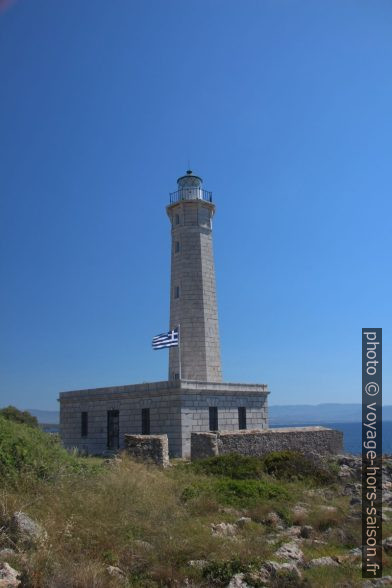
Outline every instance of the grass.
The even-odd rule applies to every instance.
[[[330,485],[336,483],[336,472],[333,465],[303,455],[294,451],[278,451],[261,458],[231,454],[214,457],[192,463],[191,467],[194,472],[212,476],[224,477],[237,480],[248,480],[263,479],[267,475],[280,480],[293,481],[304,481],[319,486]]]
[[[351,544],[360,545],[360,529],[357,522],[348,520],[348,497],[338,497],[332,501],[317,494],[307,496],[304,491],[312,485],[324,486],[317,474],[305,464],[293,476],[287,455],[263,460],[226,456],[192,464],[177,463],[175,467],[165,470],[134,462],[125,456],[118,463],[107,465],[103,460],[85,458],[65,452],[55,440],[36,429],[0,419],[0,469],[4,474],[0,481],[0,548],[12,547],[17,553],[6,561],[23,574],[23,586],[30,588],[106,588],[119,587],[158,588],[184,586],[187,579],[200,588],[227,586],[234,573],[244,573],[250,584],[258,588],[257,572],[263,561],[273,558],[278,545],[291,539],[280,538],[265,521],[268,512],[278,512],[285,526],[293,524],[293,506],[306,499],[306,512],[302,514],[302,524],[313,524],[316,539],[324,540],[328,529],[343,526],[352,534],[348,545],[339,545],[339,538],[331,536],[327,545],[306,542],[301,545],[307,559],[347,552]],[[275,586],[334,586],[346,580],[355,587],[359,573],[352,567],[342,566],[331,570],[305,570],[302,584],[290,576],[274,579]],[[25,549],[8,530],[13,511],[24,511],[46,528],[48,539],[39,549]],[[210,525],[223,522],[234,524],[240,516],[251,516],[252,522],[237,530],[235,537],[217,537],[212,534]],[[107,570],[108,565],[119,567],[124,573],[123,579],[110,576]],[[206,560],[204,569],[192,567],[189,560]],[[324,503],[337,506],[337,514],[320,508]],[[272,536],[278,540],[274,545],[266,540]],[[385,564],[389,570],[391,558],[386,558]]]

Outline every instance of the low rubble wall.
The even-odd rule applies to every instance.
[[[151,462],[163,467],[167,467],[169,463],[168,438],[166,434],[160,435],[137,435],[125,434],[125,451],[132,457],[138,460],[146,462]]]
[[[194,460],[219,455],[234,453],[251,456],[261,456],[271,452],[287,450],[298,451],[302,453],[334,454],[343,453],[343,433],[337,430],[318,426],[312,427],[294,427],[259,430],[248,430],[232,432],[196,433],[191,433],[191,459]]]

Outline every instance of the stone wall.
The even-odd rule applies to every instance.
[[[127,435],[125,437],[125,447],[126,451],[131,457],[144,462],[151,462],[163,467],[167,467],[169,464],[169,460],[168,439],[167,435]]]
[[[204,458],[219,455],[218,444],[218,435],[215,433],[191,433],[191,461]]]
[[[268,429],[264,431],[253,430],[230,432],[206,433],[191,433],[191,458],[196,459],[233,453],[237,453],[242,455],[259,456],[275,451],[290,450],[298,451],[302,453],[336,454],[343,451],[343,433],[337,430],[320,427],[295,427],[287,428]]]

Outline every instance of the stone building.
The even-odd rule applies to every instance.
[[[98,454],[123,448],[125,434],[168,434],[170,456],[190,456],[190,433],[225,430],[264,429],[268,427],[267,399],[269,392],[265,384],[242,384],[223,382],[222,377],[212,237],[212,221],[215,211],[211,193],[203,189],[201,178],[189,171],[177,180],[178,190],[170,194],[170,202],[166,209],[171,226],[170,330],[179,330],[179,346],[170,348],[168,381],[64,392],[60,393],[60,431],[64,445],[68,448],[76,447],[89,453]]]

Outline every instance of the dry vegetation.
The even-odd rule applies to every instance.
[[[22,586],[34,588],[106,588],[122,586],[143,588],[192,586],[196,587],[227,586],[234,573],[243,572],[250,585],[257,587],[263,585],[256,574],[264,561],[274,559],[277,548],[287,541],[293,525],[312,525],[312,538],[304,539],[300,544],[306,560],[329,555],[335,557],[348,554],[349,550],[360,545],[360,519],[352,516],[354,508],[349,506],[349,498],[341,495],[338,484],[324,478],[321,484],[316,473],[307,472],[303,479],[293,478],[292,474],[277,479],[260,467],[260,463],[235,460],[238,467],[228,458],[226,463],[209,461],[195,466],[179,462],[165,471],[131,461],[126,456],[108,463],[103,460],[70,456],[65,457],[67,467],[61,466],[61,451],[57,456],[60,475],[37,476],[38,463],[20,467],[18,477],[3,475],[0,493],[0,549],[11,548],[16,552],[6,558],[9,564],[22,573]],[[338,567],[303,569],[301,580],[290,576],[278,578],[269,586],[361,586],[359,561],[343,560]],[[23,511],[41,524],[47,532],[47,538],[39,544],[28,546],[19,543],[9,530],[9,524],[14,511]],[[238,525],[233,536],[213,535],[211,524],[234,523],[243,515],[252,519],[242,526]],[[283,529],[279,529],[268,517],[272,511],[279,516]],[[108,566],[117,566],[124,576],[111,576]],[[190,564],[190,560],[205,560],[203,569]],[[386,574],[391,568],[390,558],[385,560]],[[392,528],[386,524],[386,533],[392,535]],[[293,509],[299,503],[303,508]],[[332,504],[337,510],[328,509]]]

